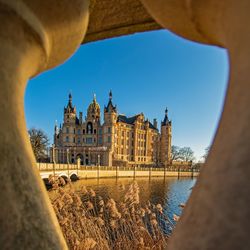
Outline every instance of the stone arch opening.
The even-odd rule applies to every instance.
[[[84,165],[84,159],[83,154],[80,153],[76,155],[76,161],[77,163],[79,158],[80,160],[80,165]]]
[[[163,26],[191,40],[221,46],[228,48],[231,66],[230,81],[223,113],[206,167],[203,170],[182,218],[177,227],[169,246],[170,249],[199,249],[203,248],[236,249],[248,249],[250,245],[248,216],[249,216],[249,153],[250,149],[249,142],[250,135],[249,124],[250,111],[249,106],[250,94],[249,87],[249,33],[248,28],[250,2],[246,0],[238,1],[158,1],[141,0],[155,20]],[[1,77],[0,107],[8,106],[8,110],[4,108],[0,108],[0,114],[3,118],[1,124],[1,167],[3,173],[15,173],[11,183],[2,183],[0,201],[2,207],[0,231],[5,233],[0,239],[2,248],[16,248],[16,237],[22,240],[23,246],[31,246],[36,249],[41,247],[41,240],[45,249],[67,249],[54,214],[45,193],[45,189],[34,170],[35,160],[27,137],[23,111],[23,94],[26,82],[29,78],[47,69],[54,67],[68,58],[83,39],[87,29],[88,19],[88,7],[85,1],[76,1],[72,2],[61,0],[59,5],[57,1],[50,1],[49,5],[43,1],[20,1],[19,5],[13,1],[1,1],[2,11],[8,14],[1,17],[3,31],[1,46]],[[14,223],[10,223],[15,218],[20,218],[20,225],[25,225],[25,230]],[[20,179],[25,175],[29,185]],[[110,28],[109,33],[110,37],[114,36]],[[18,182],[19,191],[14,188]],[[37,222],[28,224],[32,219]],[[6,235],[12,236],[6,241]],[[119,30],[123,34],[124,27]],[[35,200],[31,195],[37,195]],[[12,157],[5,157],[11,153]],[[24,205],[29,209],[23,209]]]
[[[70,180],[73,182],[79,180],[79,179],[76,173],[74,173],[70,175]]]

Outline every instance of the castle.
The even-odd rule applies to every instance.
[[[77,159],[80,159],[82,165],[121,166],[137,166],[141,165],[156,166],[169,164],[171,159],[171,143],[172,135],[171,130],[172,126],[171,122],[168,118],[168,111],[166,108],[164,120],[161,122],[160,133],[157,127],[157,122],[155,118],[152,124],[149,120],[144,117],[143,113],[130,117],[124,115],[118,114],[117,108],[112,101],[112,93],[110,90],[108,104],[104,108],[104,122],[101,124],[101,111],[100,106],[97,102],[95,95],[87,110],[87,116],[83,120],[83,113],[79,111],[79,116],[77,116],[76,108],[72,102],[72,96],[70,93],[67,106],[64,109],[64,116],[63,123],[59,128],[55,125],[53,152],[53,161],[60,163],[76,163]]]

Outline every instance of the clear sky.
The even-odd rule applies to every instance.
[[[172,121],[173,145],[182,146],[189,146],[194,150],[197,161],[204,154],[204,150],[212,141],[222,109],[228,76],[228,60],[226,51],[220,48],[202,45],[183,39],[167,31],[162,30],[131,35],[87,44],[83,46],[67,61],[63,64],[30,80],[26,91],[25,102],[26,119],[28,128],[34,127],[43,129],[49,136],[51,144],[53,141],[53,135],[55,120],[61,123],[63,118],[63,108],[67,104],[69,91],[73,96],[73,103],[77,108],[77,112],[82,111],[85,116],[89,104],[92,100],[95,92],[102,111],[104,106],[108,101],[108,93],[111,88],[113,95],[113,102],[117,105],[119,113],[125,114],[129,116],[142,112],[149,119],[157,118],[159,125],[164,116],[164,109],[168,107],[169,117]]]

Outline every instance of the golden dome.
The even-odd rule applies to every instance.
[[[98,116],[99,118],[100,114],[100,106],[97,102],[96,100],[96,96],[95,94],[92,102],[89,106],[87,111],[89,118],[90,116],[94,117],[92,116]]]

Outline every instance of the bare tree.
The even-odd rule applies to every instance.
[[[195,159],[193,150],[189,147],[185,147],[179,148],[181,147],[175,146],[173,145],[171,149],[172,157],[172,161],[176,161],[180,160],[185,161],[193,161]]]
[[[180,155],[180,147],[176,146],[173,145],[171,149],[171,160],[173,161],[177,160],[181,160]]]
[[[28,132],[33,151],[37,161],[39,161],[47,157],[46,153],[48,145],[49,145],[49,141],[48,136],[40,129],[32,128],[28,130]]]
[[[193,150],[189,147],[184,147],[179,150],[180,158],[184,161],[193,161],[195,159]]]

